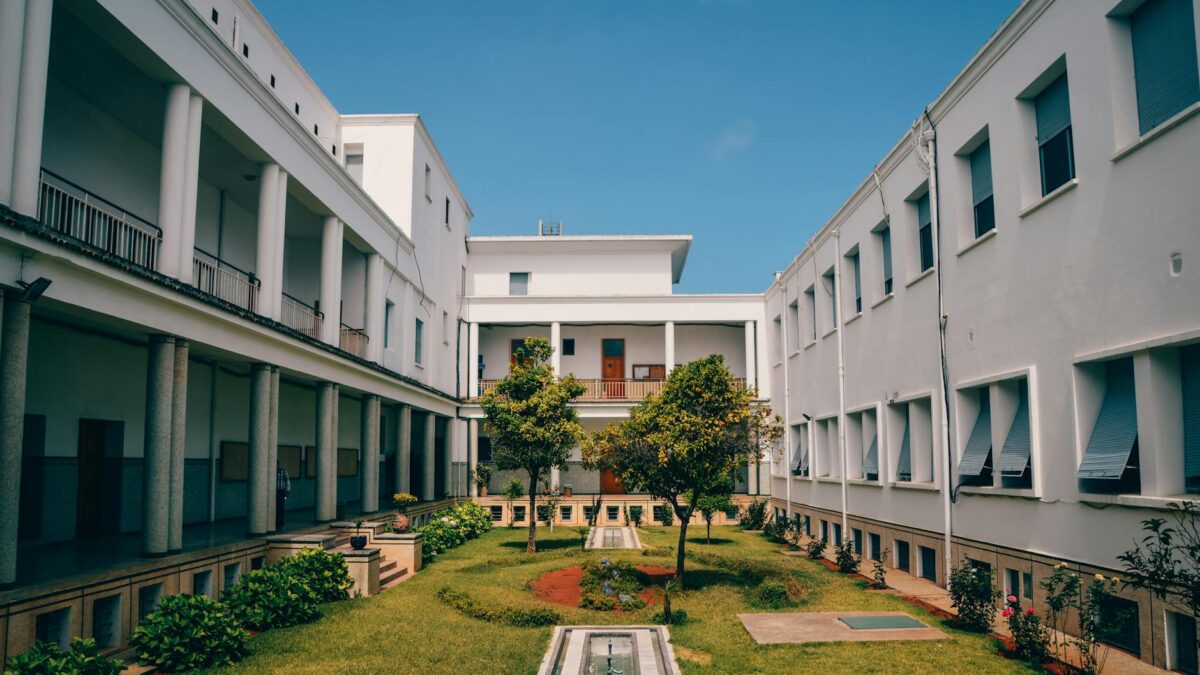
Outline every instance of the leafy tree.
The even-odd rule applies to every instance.
[[[717,513],[726,512],[734,507],[731,497],[734,487],[732,480],[727,480],[717,485],[712,493],[704,495],[699,499],[695,506],[700,512],[706,524],[706,543],[711,543],[711,524]]]
[[[506,499],[510,517],[508,525],[510,529],[515,521],[514,518],[513,502],[525,495],[525,489],[519,479],[514,478],[505,486],[500,495]]]
[[[525,339],[523,348],[510,373],[481,398],[481,406],[487,418],[487,428],[493,444],[493,461],[500,470],[524,470],[529,475],[529,521],[527,551],[536,553],[537,487],[540,479],[552,469],[566,464],[570,451],[585,436],[571,403],[586,390],[571,374],[559,379],[548,364],[553,348],[546,338],[532,337]]]
[[[687,528],[696,507],[708,494],[719,494],[737,470],[777,443],[782,433],[781,422],[766,405],[755,405],[752,392],[736,382],[720,355],[712,355],[673,369],[660,393],[650,396],[633,409],[628,420],[609,426],[584,440],[584,463],[591,469],[609,469],[628,489],[641,490],[669,503],[680,521],[675,581],[683,588]]]

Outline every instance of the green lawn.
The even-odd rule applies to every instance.
[[[639,530],[643,543],[653,548],[654,556],[638,551],[579,553],[579,537],[574,528],[538,529],[542,552],[533,557],[524,553],[525,530],[501,528],[448,553],[405,583],[374,598],[350,600],[325,607],[324,618],[313,624],[268,632],[251,640],[252,655],[227,673],[535,673],[548,644],[551,629],[512,628],[468,618],[439,602],[435,595],[444,585],[467,592],[478,600],[520,606],[542,606],[526,585],[546,571],[577,564],[588,556],[628,559],[638,564],[673,565],[677,528],[650,527]],[[730,572],[688,560],[689,579],[699,586],[675,597],[674,606],[690,613],[690,624],[672,628],[672,639],[684,673],[789,673],[822,667],[831,672],[950,672],[995,673],[1028,672],[1024,667],[995,655],[993,640],[943,627],[952,637],[948,641],[756,646],[735,617],[736,613],[765,611],[750,604],[744,581]],[[800,606],[779,611],[902,610],[936,626],[938,619],[890,595],[865,592],[860,584],[805,559],[778,554],[779,546],[731,527],[713,528],[714,544],[703,545],[703,528],[693,528],[699,537],[689,542],[688,551],[703,551],[729,558],[748,558],[793,571],[809,591]],[[646,623],[656,608],[620,614],[559,607],[567,624]]]

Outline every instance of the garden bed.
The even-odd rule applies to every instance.
[[[530,586],[534,595],[543,601],[571,607],[578,607],[583,595],[582,583],[584,575],[583,568],[578,565],[549,571],[538,577]],[[637,565],[636,569],[644,575],[648,584],[637,596],[648,606],[657,604],[661,597],[663,584],[674,576],[675,572],[674,568],[646,565]]]

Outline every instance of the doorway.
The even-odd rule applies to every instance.
[[[602,339],[602,364],[601,368],[603,389],[604,398],[625,398],[625,339],[609,339]]]
[[[124,421],[80,419],[78,439],[78,469],[76,523],[76,537],[80,538],[106,535],[118,532],[120,523],[121,464],[123,453]]]

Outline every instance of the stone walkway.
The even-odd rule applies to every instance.
[[[911,617],[906,612],[862,612],[848,611],[843,612],[775,613],[741,614],[737,615],[752,638],[759,644],[789,644],[823,642],[922,640],[940,640],[948,637],[944,632],[922,623],[917,627],[901,628],[854,629],[840,619],[856,617]]]
[[[598,549],[640,549],[641,545],[635,529],[631,527],[603,527],[594,527],[589,535],[585,548],[589,550]]]

